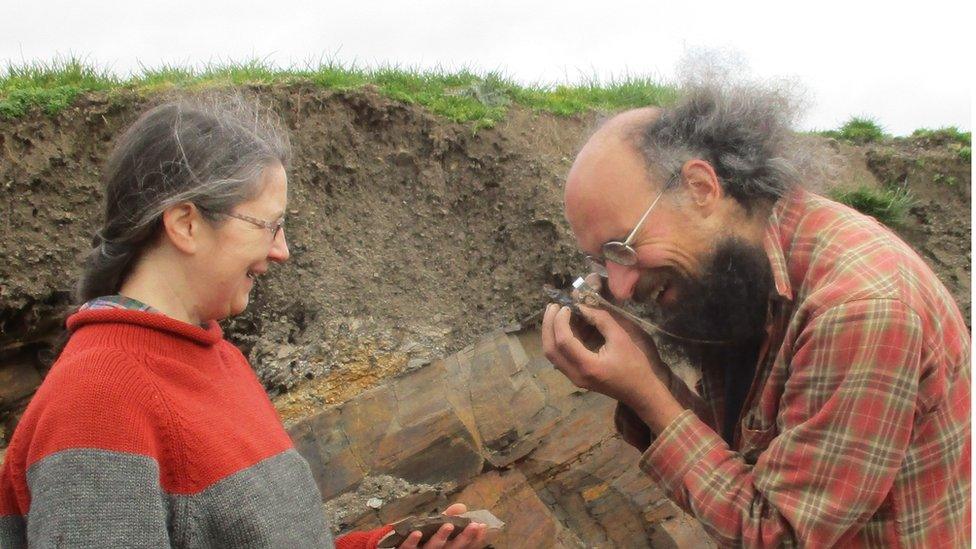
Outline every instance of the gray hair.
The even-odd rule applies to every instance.
[[[661,116],[637,130],[636,143],[648,166],[660,180],[667,180],[679,171],[687,160],[698,158],[708,161],[715,170],[726,193],[735,199],[749,211],[758,201],[774,201],[785,194],[802,179],[801,173],[805,167],[805,149],[791,130],[796,107],[788,95],[778,90],[754,86],[739,85],[720,92],[717,87],[697,86],[687,90],[677,105],[663,110]]]
[[[118,138],[103,175],[105,184],[104,223],[93,240],[77,290],[77,298],[81,301],[116,293],[141,254],[159,233],[164,211],[174,205],[189,202],[198,206],[209,221],[216,222],[219,213],[228,212],[236,205],[260,194],[260,176],[264,169],[278,162],[287,168],[290,158],[290,142],[277,117],[254,102],[237,95],[212,95],[207,97],[185,98],[157,106],[141,116]]]

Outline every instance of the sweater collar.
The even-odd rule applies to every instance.
[[[155,313],[138,310],[118,309],[86,309],[75,313],[69,317],[66,324],[69,332],[73,333],[84,326],[98,324],[122,324],[139,326],[176,336],[204,346],[211,346],[222,340],[223,334],[219,325],[213,320],[209,321],[205,327],[197,326],[180,321],[159,313]]]

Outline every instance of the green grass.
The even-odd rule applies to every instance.
[[[180,66],[143,67],[138,73],[123,78],[73,57],[47,62],[36,62],[18,66],[10,65],[0,76],[0,118],[17,118],[36,108],[51,115],[66,109],[81,94],[91,92],[114,94],[125,91],[148,94],[171,89],[193,89],[250,85],[266,85],[305,82],[330,89],[347,90],[373,84],[385,96],[408,103],[421,105],[456,122],[471,122],[477,127],[490,127],[503,119],[510,105],[516,104],[561,115],[570,115],[592,110],[614,110],[651,105],[668,105],[677,98],[676,88],[647,78],[626,78],[605,83],[593,80],[571,85],[546,85],[522,86],[497,73],[479,73],[463,69],[455,72],[391,67],[364,69],[326,61],[303,68],[280,68],[262,60],[253,60],[241,63],[210,65],[199,68]]]
[[[937,184],[948,185],[946,186],[955,187],[958,183],[958,179],[954,176],[950,174],[936,173],[933,176],[933,182]]]
[[[110,74],[74,58],[47,63],[38,62],[17,66],[9,65],[0,79],[0,116],[8,118],[21,116],[33,107],[38,107],[50,114],[54,114],[70,105],[79,94],[86,92],[107,90],[118,85],[118,81]]]
[[[596,80],[591,80],[575,86],[560,86],[541,89],[513,87],[510,91],[511,95],[518,103],[535,108],[564,115],[569,115],[592,109],[611,111],[638,106],[657,105],[668,105],[677,100],[678,93],[676,88],[662,85],[647,78],[632,78],[603,83]]]
[[[831,130],[820,132],[820,135],[858,144],[862,144],[880,141],[887,137],[883,129],[877,122],[872,119],[864,117],[852,117],[837,130]]]
[[[903,188],[897,189],[862,186],[854,189],[836,190],[831,193],[832,198],[874,218],[884,224],[892,227],[902,225],[910,208],[914,203],[914,199],[908,189]]]
[[[955,151],[961,161],[969,163],[971,160],[971,132],[966,132],[960,131],[957,127],[952,126],[936,129],[921,128],[914,131],[911,136],[912,139],[921,142],[926,145],[944,145]]]
[[[912,138],[921,139],[937,143],[952,143],[957,144],[962,147],[971,147],[971,132],[962,132],[957,128],[953,126],[934,129],[921,128],[914,131],[911,136]]]

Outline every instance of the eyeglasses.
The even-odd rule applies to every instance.
[[[609,241],[603,244],[601,248],[602,256],[587,255],[592,271],[603,277],[607,277],[606,262],[610,261],[623,266],[634,266],[638,261],[637,253],[631,244],[650,213],[662,197],[665,191],[671,188],[676,179],[678,174],[674,174],[665,184],[624,241]]]
[[[283,217],[274,222],[272,222],[242,214],[227,212],[219,212],[198,205],[197,208],[215,215],[221,215],[241,220],[262,228],[268,231],[271,235],[273,241],[283,228],[286,219]]]

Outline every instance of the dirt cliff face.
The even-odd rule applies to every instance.
[[[471,127],[448,122],[422,109],[390,100],[368,89],[351,92],[328,91],[301,84],[250,89],[281,114],[292,134],[295,160],[290,170],[290,201],[286,232],[293,258],[259,280],[248,312],[225,323],[228,337],[244,350],[288,422],[347,398],[387,377],[462,348],[484,334],[536,313],[543,305],[542,284],[564,285],[583,267],[562,214],[561,186],[572,159],[596,116],[564,118],[513,108],[507,120],[496,128],[474,132]],[[13,419],[41,380],[71,304],[71,292],[100,213],[100,172],[114,136],[156,101],[133,96],[113,99],[92,95],[54,118],[39,112],[14,121],[0,121],[0,255],[0,414],[7,423],[0,436],[3,447]],[[919,200],[902,234],[929,261],[969,315],[970,263],[970,166],[937,143],[906,141],[857,149],[852,154],[866,178],[909,185]]]
[[[368,89],[351,93],[331,92],[311,87],[293,86],[252,90],[281,114],[291,132],[295,159],[289,172],[290,200],[286,232],[293,258],[259,280],[248,312],[224,324],[229,337],[244,350],[272,395],[313,379],[353,392],[388,374],[419,365],[474,341],[478,336],[531,314],[542,306],[542,284],[563,283],[581,266],[561,212],[561,182],[590,120],[554,117],[517,110],[500,127],[474,132],[470,127],[446,122],[421,108],[388,100]],[[0,181],[4,237],[0,242],[0,363],[19,366],[9,377],[30,380],[0,403],[7,410],[22,406],[39,376],[25,374],[45,367],[72,305],[71,292],[100,214],[100,171],[116,134],[153,103],[137,98],[111,101],[93,95],[55,118],[39,112],[21,120],[0,122]],[[301,405],[321,404],[319,396]]]
[[[903,226],[896,227],[896,231],[925,259],[956,299],[967,325],[971,327],[971,246],[972,242],[971,215],[971,162],[963,160],[952,143],[923,138],[919,139],[900,139],[865,147],[860,151],[868,167],[880,183],[888,185],[900,185],[909,189],[914,199],[914,203]]]

